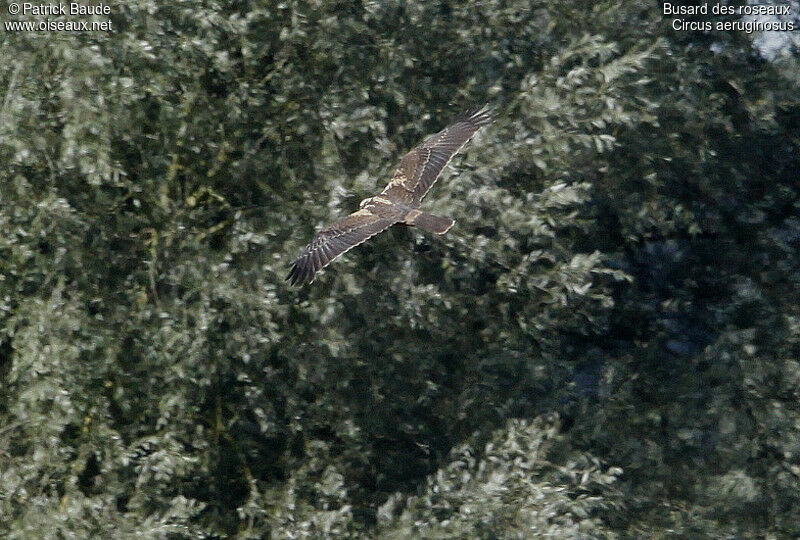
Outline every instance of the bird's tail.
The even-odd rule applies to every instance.
[[[404,221],[407,224],[417,226],[427,231],[437,234],[443,234],[449,230],[454,224],[454,220],[447,218],[438,216],[418,210],[411,210],[407,215]]]

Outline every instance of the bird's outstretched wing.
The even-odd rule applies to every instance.
[[[458,117],[443,130],[429,137],[422,143],[405,155],[384,192],[387,196],[399,187],[413,194],[412,201],[418,204],[439,177],[442,171],[452,158],[480,128],[489,124],[494,120],[495,115],[492,108],[485,106],[479,109],[469,111]]]
[[[393,225],[397,220],[389,219],[376,214],[365,208],[353,213],[331,225],[317,234],[301,255],[291,263],[291,269],[286,279],[293,285],[297,284],[301,285],[313,280],[315,273],[326,266],[337,257]]]

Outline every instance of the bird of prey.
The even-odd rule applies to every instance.
[[[291,263],[291,269],[286,279],[293,285],[301,285],[312,281],[316,273],[345,252],[398,223],[416,226],[436,234],[443,234],[453,226],[454,220],[429,213],[419,209],[422,200],[451,159],[479,129],[491,123],[495,115],[491,107],[485,106],[479,109],[469,111],[458,117],[443,130],[431,136],[404,156],[388,184],[379,195],[362,200],[359,210],[336,222],[319,232],[299,257]]]

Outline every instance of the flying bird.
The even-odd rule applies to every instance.
[[[452,158],[480,128],[490,124],[496,115],[490,107],[486,106],[462,114],[443,130],[431,136],[404,156],[388,184],[379,195],[362,200],[357,211],[336,222],[319,232],[299,257],[291,263],[291,269],[286,279],[293,285],[300,285],[313,281],[316,272],[325,267],[337,257],[397,223],[416,226],[436,234],[444,234],[453,226],[454,220],[419,210],[422,200]]]

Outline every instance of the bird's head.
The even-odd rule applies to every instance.
[[[363,209],[365,205],[369,204],[372,200],[371,196],[370,198],[363,199],[360,203],[359,206],[360,209]]]

